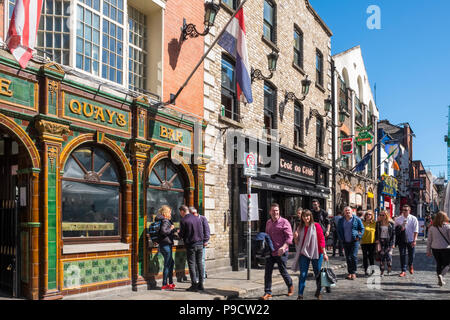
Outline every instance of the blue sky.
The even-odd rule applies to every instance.
[[[448,108],[450,101],[450,0],[310,0],[311,4],[333,32],[332,43],[332,55],[341,52],[360,44],[372,90],[375,83],[377,87],[377,104],[380,114],[380,119],[387,119],[394,124],[409,122],[415,134],[413,149],[414,160],[422,160],[425,167],[429,165],[447,165],[447,149],[444,137],[448,131]],[[379,6],[381,15],[381,30],[367,28],[367,21],[372,14],[367,12],[368,7],[372,5]],[[430,167],[436,177],[441,172],[447,174],[447,167]]]

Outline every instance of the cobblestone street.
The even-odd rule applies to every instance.
[[[399,278],[400,268],[400,258],[398,252],[398,248],[394,249],[393,260],[393,270],[390,275],[381,277],[374,275],[369,278],[364,276],[361,258],[358,262],[357,280],[346,280],[346,268],[340,268],[334,271],[338,278],[337,286],[333,288],[331,293],[327,293],[323,290],[323,300],[435,300],[450,299],[450,282],[442,287],[438,287],[434,259],[426,256],[426,242],[419,239],[416,251],[414,267],[416,272],[412,275],[408,272],[405,278]],[[274,288],[273,300],[297,300],[298,277],[293,277],[295,289],[295,294],[291,297],[287,297],[285,286]],[[308,278],[304,295],[305,300],[314,300],[315,283],[311,272]],[[258,299],[258,296],[249,296],[244,299]],[[274,275],[279,271],[275,270]]]

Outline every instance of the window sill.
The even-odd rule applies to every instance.
[[[63,245],[63,254],[73,254],[84,253],[94,252],[117,251],[127,251],[130,249],[130,245],[125,243],[96,243],[94,244],[85,244]]]
[[[304,147],[302,147],[294,145],[293,149],[294,148],[296,150],[306,154],[306,149],[305,151]]]
[[[324,93],[325,93],[326,90],[325,89],[322,85],[316,82],[317,83],[315,83],[317,88]]]
[[[266,44],[273,50],[277,53],[281,52],[280,51],[278,47],[277,47],[275,43],[273,43],[270,39],[266,38],[263,34],[262,39],[262,41]]]
[[[299,72],[304,76],[306,75],[306,72],[302,69],[304,68],[302,68],[294,62],[292,64],[293,68]]]
[[[240,122],[236,121],[224,116],[220,115],[219,116],[219,121],[229,125],[233,127],[239,128],[243,129],[244,127]]]

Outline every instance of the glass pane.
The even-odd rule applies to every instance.
[[[159,208],[163,205],[167,205],[172,208],[172,222],[174,223],[175,227],[179,227],[179,222],[181,218],[179,212],[178,208],[184,203],[184,192],[168,191],[152,189],[149,188],[147,191],[147,215],[148,213],[147,227],[153,222]]]
[[[62,181],[62,221],[63,237],[77,237],[86,238],[90,237],[113,236],[119,235],[119,210],[120,206],[119,187],[67,181]]]
[[[92,168],[91,163],[92,159],[91,157],[92,153],[91,149],[78,149],[73,153],[76,158],[77,158],[87,171],[92,171]]]
[[[164,182],[166,180],[165,169],[165,160],[161,161],[159,161],[154,167],[153,169]]]
[[[69,157],[64,168],[64,173],[63,177],[78,178],[83,179],[84,177],[84,173],[77,163],[76,162],[72,157]]]
[[[149,181],[150,185],[156,186],[160,186],[161,184],[161,183],[156,175],[154,171],[153,170],[150,176]]]

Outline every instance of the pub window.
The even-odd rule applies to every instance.
[[[179,207],[186,203],[185,188],[185,184],[182,175],[182,170],[179,166],[175,166],[171,160],[167,159],[163,159],[154,166],[149,174],[147,185],[147,227],[152,222],[153,222],[159,208],[163,205],[168,205],[172,210],[172,221],[177,228],[179,224],[181,217],[179,213]]]
[[[356,145],[355,152],[355,158],[357,163],[361,161],[362,159],[362,146],[360,145]]]
[[[222,3],[224,3],[230,7],[230,8],[235,9],[237,8],[238,4],[238,0],[222,0]]]
[[[350,164],[349,162],[350,158],[349,155],[345,154],[342,154],[342,139],[348,138],[348,136],[344,131],[340,131],[340,136],[341,140],[340,144],[341,154],[341,167],[345,169],[349,169],[350,168]]]
[[[146,30],[147,26],[147,16],[129,5],[128,9],[129,39],[129,70],[128,77],[129,89],[137,91],[141,91],[147,89],[147,77],[146,62],[148,53],[147,50],[147,34]]]
[[[324,137],[323,132],[323,121],[322,119],[318,117],[316,121],[316,153],[321,156],[323,155],[323,141]]]
[[[323,87],[323,57],[322,53],[318,50],[316,52],[316,83]]]
[[[303,147],[304,143],[303,136],[303,107],[299,102],[295,102],[294,107],[294,145],[298,147]]]
[[[275,6],[273,2],[268,0],[264,0],[264,10],[263,33],[264,37],[271,41],[271,42],[275,43]]]
[[[229,58],[223,54],[222,59],[221,82],[221,95],[222,115],[232,120],[239,121],[238,103],[236,86],[235,69],[235,63]]]
[[[276,89],[269,84],[270,83],[265,82],[264,85],[264,122],[265,128],[270,134],[271,130],[275,128],[276,104]]]
[[[303,34],[301,30],[297,27],[294,27],[294,64],[299,67],[303,69]]]
[[[80,147],[72,153],[66,163],[62,180],[62,226],[63,238],[69,240],[91,240],[120,239],[121,226],[121,199],[122,195],[118,169],[114,160],[110,154],[95,146]]]

